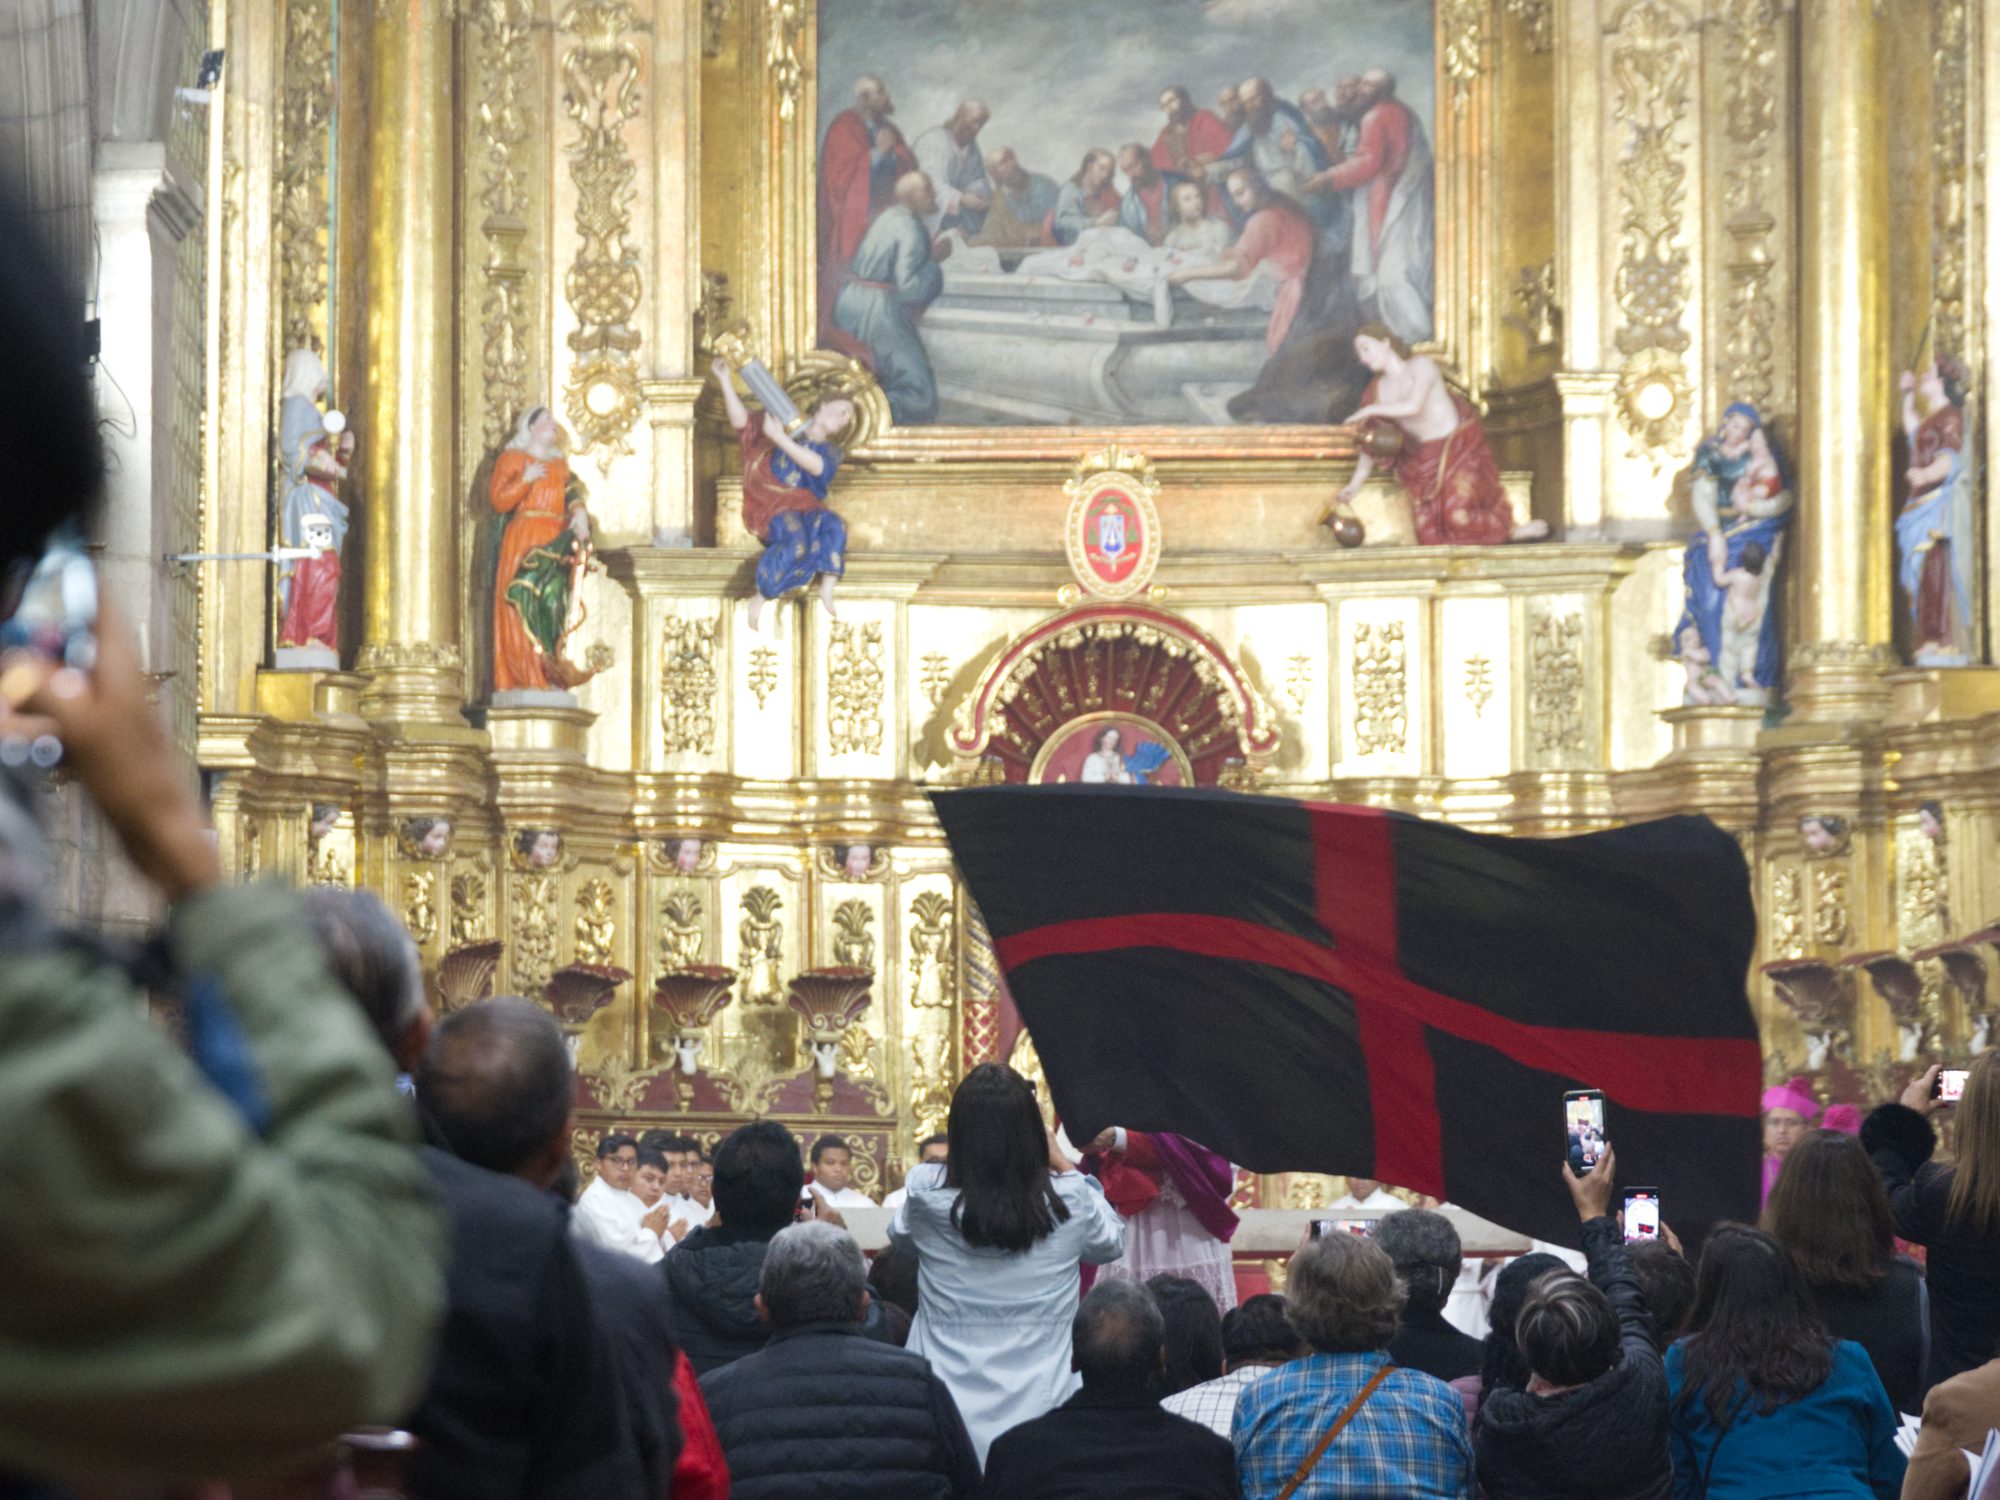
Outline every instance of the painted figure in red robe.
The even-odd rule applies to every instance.
[[[1417,540],[1425,544],[1492,544],[1547,537],[1548,523],[1537,520],[1517,526],[1479,416],[1469,402],[1445,382],[1441,371],[1429,357],[1415,354],[1382,323],[1365,324],[1354,341],[1357,356],[1375,375],[1351,419],[1363,432],[1362,452],[1353,477],[1337,498],[1330,518],[1351,504],[1381,458],[1409,496]],[[1377,437],[1374,428],[1394,429]]]
[[[875,216],[893,202],[896,180],[918,167],[916,157],[891,119],[895,104],[881,79],[865,75],[855,83],[853,106],[834,117],[821,146],[818,179],[818,264],[820,279],[819,314],[823,339],[832,329],[832,309],[862,239]]]

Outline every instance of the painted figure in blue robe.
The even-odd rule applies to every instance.
[[[928,423],[938,416],[938,393],[934,373],[916,327],[919,318],[943,287],[924,219],[936,211],[936,195],[927,174],[911,171],[897,181],[895,205],[883,211],[870,226],[856,252],[847,284],[841,289],[834,310],[834,325],[864,354],[888,400],[894,421],[903,424]]]
[[[1684,702],[1691,704],[1765,706],[1782,673],[1782,612],[1774,603],[1785,537],[1792,518],[1793,494],[1784,461],[1754,406],[1742,402],[1729,406],[1716,433],[1700,445],[1691,468],[1691,502],[1701,530],[1687,543],[1684,566],[1684,611],[1674,630],[1674,654],[1685,670]]]
[[[721,357],[712,364],[733,430],[738,434],[743,477],[743,523],[763,543],[748,622],[757,631],[766,602],[818,582],[820,602],[830,616],[836,615],[834,586],[844,572],[846,536],[845,521],[825,504],[842,455],[834,440],[853,424],[853,403],[839,396],[817,404],[793,433],[768,412],[754,419],[735,389],[732,367]]]
[[[1966,665],[1971,660],[1974,640],[1972,567],[1976,545],[1977,482],[1967,427],[1965,372],[1955,360],[1943,357],[1920,374],[1908,371],[1901,377],[1902,421],[1910,455],[1905,477],[1909,494],[1895,521],[1900,583],[1910,612],[1912,662],[1919,667]]]

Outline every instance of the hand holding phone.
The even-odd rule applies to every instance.
[[[1623,1222],[1624,1242],[1631,1244],[1657,1240],[1663,1237],[1660,1198],[1658,1189],[1650,1187],[1632,1187],[1624,1193]]]
[[[1563,1166],[1563,1175],[1582,1221],[1586,1222],[1609,1214],[1614,1192],[1615,1154],[1607,1143],[1594,1166],[1587,1174],[1579,1176],[1566,1161]]]
[[[1955,1105],[1961,1101],[1970,1069],[1942,1067],[1937,1072],[1932,1084],[1931,1097],[1944,1105]]]
[[[1603,1093],[1596,1090],[1574,1090],[1564,1093],[1564,1104],[1568,1162],[1573,1172],[1579,1176],[1587,1174],[1596,1164],[1605,1148]]]

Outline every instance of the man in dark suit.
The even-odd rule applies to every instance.
[[[1201,1425],[1161,1410],[1155,1393],[1164,1373],[1164,1320],[1155,1299],[1145,1287],[1123,1279],[1100,1281],[1083,1301],[1073,1325],[1073,1365],[1082,1377],[1083,1389],[1057,1409],[1000,1435],[988,1453],[986,1500],[1237,1500],[1239,1489],[1231,1444]]]

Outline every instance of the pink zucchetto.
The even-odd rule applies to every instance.
[[[1828,1106],[1820,1123],[1821,1128],[1858,1137],[1861,1126],[1861,1115],[1858,1105],[1843,1103]]]
[[[1785,1084],[1767,1088],[1761,1096],[1760,1109],[1766,1112],[1775,1109],[1788,1109],[1798,1114],[1809,1123],[1820,1113],[1820,1107],[1810,1094],[1807,1080],[1801,1076],[1793,1078]]]

